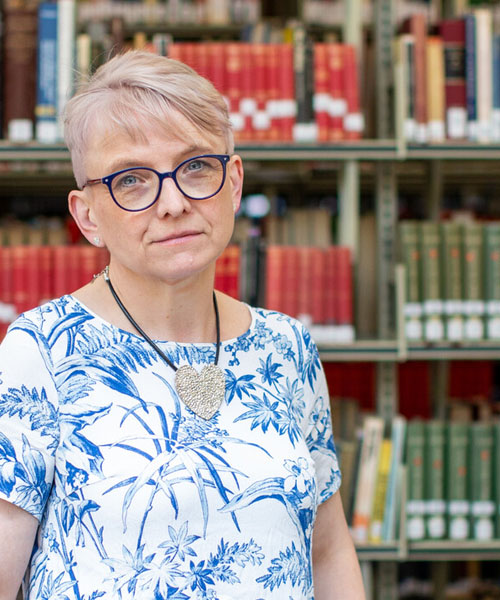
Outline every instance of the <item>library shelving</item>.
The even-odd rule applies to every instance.
[[[248,187],[276,190],[301,176],[313,187],[321,184],[306,178],[307,173],[322,173],[322,186],[338,199],[337,243],[352,250],[355,305],[365,289],[361,236],[362,198],[368,192],[373,199],[376,237],[375,260],[377,275],[373,297],[374,328],[369,335],[346,344],[323,339],[319,345],[322,360],[334,363],[373,363],[376,374],[375,407],[377,414],[389,421],[399,409],[398,366],[404,363],[422,361],[431,363],[433,413],[437,416],[444,414],[445,388],[449,366],[454,361],[496,361],[500,356],[500,340],[416,341],[407,339],[404,327],[405,274],[398,262],[399,191],[417,189],[421,205],[420,216],[437,222],[440,214],[443,191],[451,180],[457,188],[463,185],[490,187],[500,184],[500,140],[484,142],[459,139],[418,143],[409,139],[404,130],[405,107],[399,72],[393,63],[394,42],[403,19],[423,11],[433,27],[440,19],[456,17],[474,9],[464,1],[344,0],[263,3],[251,23],[224,22],[196,24],[177,21],[169,24],[141,18],[125,22],[120,34],[127,38],[139,31],[149,38],[158,33],[170,36],[173,41],[215,40],[224,42],[239,39],[247,27],[268,31],[283,24],[283,17],[305,18],[312,38],[341,40],[357,49],[362,62],[366,57],[364,46],[369,38],[372,56],[373,96],[363,98],[374,108],[369,138],[323,142],[311,141],[238,141],[236,150],[247,164]],[[368,581],[374,575],[373,589],[368,590],[368,597],[380,600],[397,599],[398,565],[405,562],[500,561],[500,540],[476,541],[423,540],[413,541],[405,538],[404,513],[402,509],[398,540],[374,544],[358,543],[357,548]],[[0,144],[0,198],[22,194],[23,199],[53,194],[61,199],[60,212],[64,212],[64,192],[73,184],[68,152],[61,142],[42,143],[32,141],[20,143],[4,140]],[[86,17],[78,22],[78,29],[84,32],[90,25],[96,37],[113,14],[113,2],[107,2],[110,14],[100,19]],[[331,18],[320,24],[316,16],[330,7],[334,12]],[[445,598],[442,586],[433,597]],[[167,9],[170,3],[148,3]],[[361,63],[360,78],[368,76]],[[270,15],[271,27],[265,22]],[[355,306],[357,317],[361,307]]]

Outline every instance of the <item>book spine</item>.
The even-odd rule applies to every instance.
[[[494,538],[494,515],[495,509],[493,500],[492,477],[493,430],[490,423],[480,422],[470,423],[470,471],[471,523],[472,537],[477,540],[488,540]]]
[[[484,289],[485,311],[485,322],[486,338],[500,340],[500,223],[495,222],[483,224],[484,242],[484,254],[483,258],[484,268]]]
[[[315,84],[313,102],[314,113],[317,126],[318,142],[327,142],[329,138],[330,119],[329,112],[330,99],[329,88],[328,53],[328,44],[324,43],[316,43],[314,46],[314,80]]]
[[[467,130],[466,72],[465,67],[465,22],[462,18],[444,20],[441,24],[440,31],[444,46],[445,66],[445,87],[446,109],[447,134],[450,139],[466,139]]]
[[[324,305],[325,323],[330,326],[335,326],[338,322],[336,297],[337,289],[337,246],[330,246],[326,249],[325,256],[325,264],[324,287],[325,293],[324,300],[325,306]]]
[[[439,227],[437,223],[431,222],[421,222],[419,225],[420,243],[421,263],[421,295],[424,319],[424,339],[430,341],[435,341],[443,339],[444,335],[444,329],[442,316],[443,308],[440,281],[440,244]]]
[[[354,46],[348,44],[344,44],[343,55],[343,73],[344,91],[346,102],[346,114],[344,118],[343,126],[346,140],[357,140],[361,138],[364,127],[364,123],[363,116],[361,112],[359,83],[356,52]]]
[[[312,249],[307,246],[300,246],[298,250],[297,262],[298,274],[298,284],[296,287],[297,309],[297,314],[301,320],[309,325],[312,323],[311,299],[312,295],[315,291],[312,287],[312,264],[313,256]],[[295,293],[287,289],[287,293]]]
[[[446,135],[445,127],[444,66],[444,57],[443,44],[441,38],[437,36],[429,36],[427,39],[426,54],[427,94],[428,116],[428,138],[430,142],[444,142]]]
[[[407,491],[406,516],[407,538],[410,540],[417,540],[425,538],[425,510],[426,509],[425,498],[424,455],[425,444],[424,437],[425,433],[424,426],[424,422],[420,420],[411,420],[407,426],[406,454],[407,476]]]
[[[493,430],[493,466],[492,477],[494,509],[495,535],[496,539],[500,539],[500,479],[498,475],[500,472],[500,421],[496,421],[492,424]]]
[[[337,246],[336,256],[337,292],[337,306],[336,310],[337,320],[337,341],[342,342],[352,342],[354,338],[353,308],[353,285],[352,274],[351,253],[350,248],[343,246]]]
[[[57,47],[57,88],[58,92],[57,101],[58,125],[58,138],[63,139],[64,128],[63,119],[63,113],[66,103],[73,93],[74,89],[75,50],[76,8],[75,0],[58,0]]]
[[[392,449],[390,470],[389,473],[383,524],[381,536],[383,541],[392,541],[396,539],[397,535],[397,525],[400,506],[399,501],[399,493],[401,466],[403,462],[403,458],[406,435],[406,419],[400,415],[396,415],[393,419],[391,425],[391,435]]]
[[[327,47],[328,70],[329,76],[329,103],[328,107],[329,119],[329,141],[333,142],[344,139],[344,119],[347,113],[347,104],[344,86],[345,82],[343,75],[344,73],[344,46],[339,43],[329,43]]]
[[[52,282],[53,278],[53,271],[52,246],[41,246],[38,248],[39,258],[39,270],[40,292],[38,302],[42,303],[50,300],[53,296]]]
[[[373,503],[377,468],[384,425],[383,419],[375,416],[366,416],[363,427],[363,437],[360,460],[360,465],[356,487],[356,492],[352,524],[352,534],[355,541],[359,543],[365,543],[368,539],[369,526]]]
[[[440,224],[441,254],[441,273],[443,296],[443,306],[445,322],[445,338],[451,341],[459,341],[463,339],[463,318],[462,295],[462,256],[461,235],[460,224],[448,221]]]
[[[496,142],[500,141],[500,34],[496,34],[493,36],[492,49],[493,57],[492,92],[493,98],[492,103],[492,133],[491,137],[492,141]]]
[[[36,78],[37,30],[38,20],[37,7],[38,3],[34,0],[3,0],[3,59],[2,72],[4,84],[3,89],[3,120],[4,137],[16,142],[30,141],[33,136],[33,121],[36,102]]]
[[[308,282],[301,279],[304,277],[309,277],[309,273],[304,273],[300,267],[300,254],[303,249],[296,246],[289,245],[282,248],[283,258],[283,283],[282,306],[281,310],[286,314],[295,318],[299,315],[299,291],[304,287],[309,287]]]
[[[427,127],[427,92],[426,87],[427,83],[426,70],[426,32],[427,28],[426,17],[424,13],[420,12],[414,14],[410,17],[409,28],[414,37],[415,44],[414,65],[415,91],[416,140],[419,144],[428,142]]]
[[[472,340],[484,339],[484,324],[483,320],[484,312],[483,281],[483,271],[482,267],[483,261],[483,226],[479,223],[467,223],[462,226],[463,262],[463,273],[462,277],[463,287],[464,329],[464,338]]]
[[[491,9],[487,8],[477,8],[474,13],[476,26],[476,60],[477,82],[476,93],[477,97],[478,141],[482,143],[488,143],[491,139],[491,124],[492,102],[493,95],[492,90],[492,67],[493,63],[492,42],[492,16]]]
[[[316,126],[314,120],[314,113],[312,104],[314,84],[313,53],[313,46],[305,27],[301,24],[297,24],[294,28],[293,33],[294,55],[294,71],[295,89],[297,105],[297,112],[296,123],[294,129],[294,141],[301,142],[314,142],[317,138]]]
[[[478,137],[477,87],[477,82],[476,39],[476,20],[474,14],[468,14],[464,16],[465,22],[465,64],[466,86],[467,114],[467,126],[468,138],[473,141],[477,141]]]
[[[269,245],[266,250],[265,287],[265,306],[268,310],[283,312],[284,274],[284,251],[282,246],[274,245]]]
[[[279,60],[280,67],[278,71],[279,99],[279,103],[277,108],[280,131],[280,139],[283,141],[291,141],[293,138],[293,130],[295,123],[297,111],[297,105],[295,97],[293,57],[293,45],[289,43],[278,44]]]
[[[430,539],[441,539],[445,537],[446,529],[446,522],[445,475],[445,426],[443,422],[436,420],[432,420],[425,423],[425,450],[424,454],[425,458],[424,470],[426,478],[425,485],[426,507],[426,537]]]
[[[381,443],[374,493],[374,497],[372,513],[370,520],[368,540],[373,543],[380,543],[382,540],[382,531],[386,502],[386,498],[388,487],[388,482],[391,465],[392,443],[391,438],[384,438]]]
[[[447,426],[446,461],[447,522],[447,538],[454,540],[462,540],[470,537],[470,512],[469,489],[469,424],[464,422],[450,422]]]
[[[423,336],[422,317],[422,304],[420,300],[420,270],[421,255],[419,241],[418,222],[408,220],[400,222],[399,229],[399,251],[400,257],[405,267],[406,299],[404,308],[405,320],[405,333],[408,340],[421,340]]]
[[[54,143],[57,139],[57,18],[57,4],[44,2],[39,5],[38,18],[38,47],[37,70],[37,95],[35,111],[36,119],[36,139],[42,143]]]

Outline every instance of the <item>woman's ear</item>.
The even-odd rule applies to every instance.
[[[68,207],[69,211],[77,225],[83,235],[91,244],[99,246],[104,245],[100,237],[97,224],[95,221],[90,199],[87,190],[72,190],[68,196]]]
[[[242,160],[239,155],[233,155],[230,160],[228,167],[228,174],[231,184],[231,188],[233,208],[235,213],[237,212],[240,206],[242,193],[243,181],[243,177],[244,177]]]

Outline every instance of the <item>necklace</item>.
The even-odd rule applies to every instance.
[[[225,392],[225,376],[218,364],[220,349],[220,323],[218,307],[215,292],[213,292],[213,301],[216,323],[216,354],[214,364],[205,366],[199,374],[190,364],[178,367],[171,361],[157,345],[143,330],[132,317],[120,299],[111,282],[109,275],[109,265],[103,270],[103,276],[117,304],[130,323],[143,338],[175,373],[175,388],[179,397],[188,408],[203,419],[208,420],[217,412],[223,400]]]

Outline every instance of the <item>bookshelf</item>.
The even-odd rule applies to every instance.
[[[438,219],[443,186],[452,178],[460,184],[473,178],[483,183],[498,184],[500,174],[495,173],[500,156],[500,141],[485,143],[461,140],[446,140],[430,144],[408,141],[401,132],[401,116],[391,94],[394,83],[393,43],[397,26],[405,16],[421,8],[423,3],[400,0],[336,0],[333,15],[326,22],[318,23],[317,16],[324,8],[322,0],[297,2],[262,3],[264,17],[270,16],[272,21],[268,31],[281,26],[280,15],[309,17],[307,28],[313,39],[334,38],[352,44],[360,53],[368,35],[372,41],[375,88],[374,104],[375,124],[370,138],[350,141],[340,140],[334,143],[259,141],[239,141],[236,150],[247,164],[253,188],[266,181],[266,173],[278,167],[291,174],[319,169],[339,201],[338,242],[351,248],[354,260],[355,298],[362,294],[363,282],[359,273],[361,190],[369,187],[374,198],[376,224],[378,283],[376,291],[376,333],[371,339],[361,339],[348,344],[320,343],[321,360],[337,363],[375,362],[376,376],[376,411],[389,419],[398,409],[397,366],[412,361],[424,361],[433,363],[433,376],[436,382],[445,380],[450,361],[470,361],[497,360],[500,355],[500,342],[490,341],[460,342],[411,342],[405,338],[401,320],[401,273],[397,269],[397,232],[399,192],[402,187],[422,186],[427,188],[425,212],[429,218]],[[62,198],[72,182],[68,152],[62,143],[16,143],[0,140],[0,180],[3,197],[19,190],[26,196],[51,193]],[[358,545],[359,558],[366,563],[376,563],[377,598],[396,598],[398,563],[412,561],[460,561],[464,560],[493,561],[500,559],[500,542],[409,541],[401,537],[396,543]],[[139,30],[148,38],[157,33],[165,34],[177,41],[215,40],[225,42],[239,39],[249,26],[255,28],[260,21],[193,24],[179,20],[166,24],[142,17],[125,21],[122,33],[127,39]],[[460,14],[460,3],[433,0],[425,6],[432,21]],[[93,19],[83,18],[78,21],[78,31],[86,31]],[[442,390],[435,388],[436,412],[441,412]],[[112,4],[107,2],[110,13],[102,22],[114,15]],[[431,185],[427,186],[420,180],[427,178]]]

